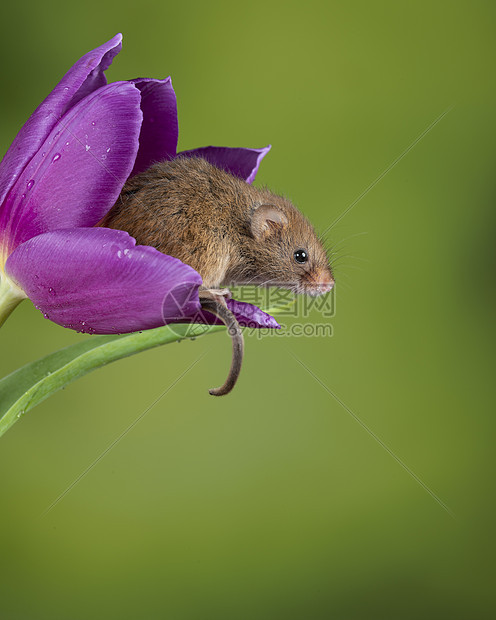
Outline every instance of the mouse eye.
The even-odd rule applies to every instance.
[[[306,251],[301,249],[294,252],[294,258],[296,262],[302,264],[308,261],[308,255]]]

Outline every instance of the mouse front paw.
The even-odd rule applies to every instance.
[[[199,289],[199,295],[200,299],[212,299],[218,301],[224,305],[226,305],[226,301],[232,298],[231,291],[227,288],[213,288],[209,289]]]

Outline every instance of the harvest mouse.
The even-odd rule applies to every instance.
[[[259,189],[200,158],[177,157],[157,164],[127,181],[116,203],[99,225],[127,231],[140,244],[149,245],[190,265],[202,276],[203,284],[199,292],[202,308],[216,316],[227,325],[233,344],[233,356],[229,375],[224,385],[209,391],[214,395],[227,394],[234,386],[240,372],[243,353],[243,336],[236,319],[227,307],[224,297],[230,294],[224,287],[247,284],[282,287],[300,293],[316,296],[330,291],[335,283],[326,253],[312,226],[290,201],[265,189]]]

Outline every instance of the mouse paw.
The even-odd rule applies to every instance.
[[[232,295],[229,289],[225,288],[221,289],[213,289],[200,289],[199,294],[200,299],[212,299],[217,301],[221,303],[225,306],[227,306],[226,301],[227,299],[231,299]]]

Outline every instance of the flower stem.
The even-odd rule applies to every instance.
[[[17,287],[0,271],[0,327],[1,327],[10,314],[15,308],[25,297],[24,293]]]

